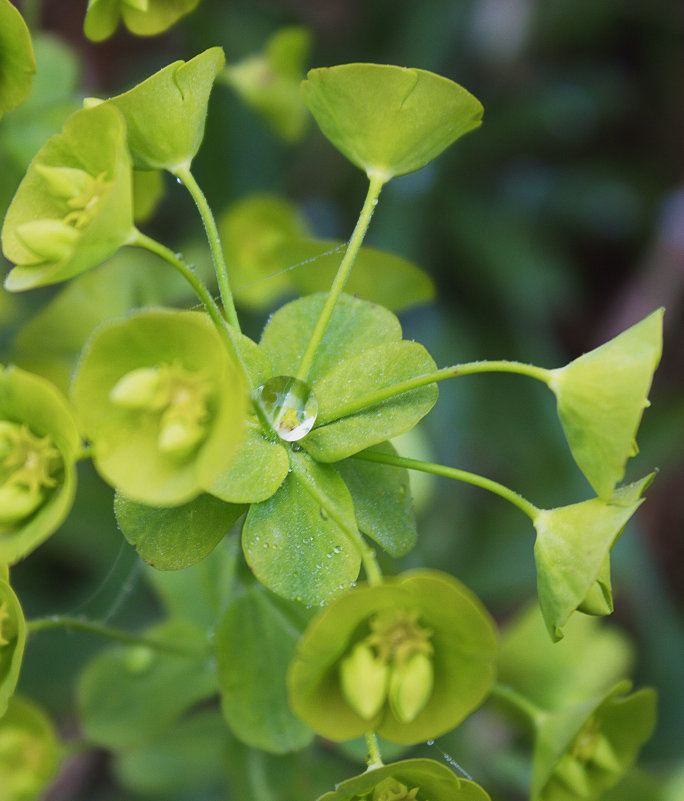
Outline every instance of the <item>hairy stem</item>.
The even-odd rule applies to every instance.
[[[437,464],[379,452],[366,450],[356,454],[353,458],[416,470],[437,475],[471,484],[487,490],[501,497],[514,505],[534,521],[540,511],[537,507],[517,493],[501,484],[492,480],[470,472]]]
[[[368,752],[366,760],[368,769],[370,770],[381,767],[384,765],[380,754],[377,736],[372,732],[365,735],[366,745],[367,743]]]
[[[211,250],[213,262],[226,318],[233,327],[240,331],[240,327],[228,275],[227,267],[215,219],[205,196],[188,167],[182,166],[174,170],[174,175],[181,180],[194,200],[203,222]]]
[[[207,287],[190,267],[169,248],[138,231],[130,243],[130,245],[142,247],[156,254],[172,266],[186,279],[205,308],[213,322],[228,352],[238,365],[243,377],[246,387],[251,388],[251,383],[248,373],[236,344],[234,329],[227,323]]]
[[[378,200],[379,195],[385,181],[382,177],[372,176],[364,204],[355,228],[314,330],[306,350],[302,358],[296,377],[302,381],[306,381],[317,349],[319,345],[338,299],[343,289],[362,243]]]
[[[35,633],[41,631],[60,628],[72,629],[82,631],[129,645],[139,645],[148,647],[156,651],[186,657],[198,657],[198,651],[173,644],[163,642],[144,636],[137,635],[80,617],[64,616],[54,616],[35,619],[27,622],[27,629],[29,633]]]
[[[317,427],[347,416],[384,401],[415,389],[452,378],[471,374],[489,372],[506,372],[527,375],[548,384],[551,376],[552,371],[532,365],[511,361],[476,361],[442,368],[434,372],[418,376],[392,385],[360,397],[351,399],[324,414],[319,414],[317,421]]]

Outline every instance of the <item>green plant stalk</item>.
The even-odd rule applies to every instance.
[[[179,166],[174,170],[173,174],[180,179],[194,200],[202,219],[210,246],[215,271],[221,296],[222,304],[227,321],[239,332],[241,330],[230,285],[226,263],[215,219],[204,194],[187,166]]]
[[[502,484],[470,472],[437,464],[389,454],[367,450],[355,454],[352,458],[416,470],[437,475],[471,484],[487,490],[510,502],[534,521],[539,513],[539,509],[520,495]]]
[[[74,629],[129,645],[139,645],[151,648],[156,651],[186,657],[198,657],[197,651],[146,637],[133,634],[79,617],[53,615],[48,617],[35,619],[27,622],[27,633],[35,633],[41,631],[60,628]]]
[[[212,320],[230,355],[234,358],[240,369],[246,386],[251,388],[251,383],[248,372],[233,338],[233,331],[227,323],[207,287],[188,265],[166,246],[147,236],[138,231],[129,244],[147,249],[163,259],[177,270],[188,282],[203,305]]]
[[[293,468],[301,480],[302,485],[312,498],[318,503],[343,531],[359,552],[369,584],[375,586],[382,583],[382,574],[378,565],[374,550],[367,545],[356,528],[351,527],[327,504],[326,499],[322,497],[315,482],[309,474],[305,467],[300,467],[297,461],[292,461]]]
[[[373,175],[370,179],[367,195],[355,228],[318,320],[316,324],[309,343],[300,363],[296,378],[306,381],[317,349],[319,345],[338,299],[344,287],[366,233],[382,188],[386,180],[382,177]]]
[[[350,415],[394,397],[430,384],[465,375],[488,372],[504,372],[522,374],[539,380],[548,385],[551,379],[551,370],[523,363],[512,361],[477,361],[442,368],[434,372],[415,377],[378,390],[358,398],[351,399],[325,414],[319,414],[317,421],[319,426]]]
[[[372,732],[365,735],[365,739],[368,750],[368,754],[366,759],[368,771],[380,767],[384,765],[380,754],[377,736]]]

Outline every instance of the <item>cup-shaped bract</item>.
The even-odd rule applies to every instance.
[[[557,641],[563,637],[562,629],[571,614],[576,610],[591,614],[607,614],[613,611],[609,569],[609,553],[629,519],[643,501],[641,494],[652,481],[655,474],[651,474],[637,482],[616,489],[609,503],[599,498],[549,510],[540,510],[534,521],[537,536],[534,548],[539,602],[546,625],[553,640]]]
[[[626,696],[632,686],[628,680],[615,686],[603,696],[578,706],[543,716],[538,724],[535,743],[531,797],[532,801],[597,801],[607,789],[616,783],[632,765],[640,748],[649,739],[655,724],[656,698],[654,690],[645,688]]]
[[[476,782],[458,777],[445,765],[429,759],[409,759],[370,770],[338,784],[334,790],[321,796],[317,801],[489,801],[489,796]]]
[[[76,484],[75,464],[81,444],[77,427],[70,405],[48,380],[11,366],[0,370],[0,562],[13,564],[40,544],[62,524],[72,506]]]
[[[247,104],[260,114],[274,131],[285,141],[293,142],[302,137],[308,116],[299,89],[304,72],[304,65],[311,48],[311,35],[308,29],[298,26],[291,26],[277,31],[267,42],[263,52],[246,58],[235,64],[228,64],[221,75],[222,80],[234,88]]]
[[[456,726],[484,700],[494,683],[497,640],[494,624],[479,600],[455,578],[437,571],[420,570],[384,581],[381,585],[358,587],[332,602],[314,618],[301,639],[288,676],[290,704],[297,715],[322,736],[343,742],[373,730],[391,742],[413,744],[440,735]],[[426,660],[431,670],[424,670]]]
[[[91,441],[94,464],[105,479],[130,499],[151,506],[177,506],[188,502],[210,486],[213,480],[229,465],[245,431],[246,393],[239,370],[206,313],[159,309],[148,309],[101,325],[86,344],[72,382],[72,395],[87,436]]]
[[[0,117],[6,112],[11,111],[24,100],[31,90],[33,74],[37,71],[30,34],[21,14],[9,0],[0,0]]]
[[[0,798],[4,801],[34,801],[41,796],[47,784],[56,772],[59,761],[59,750],[54,727],[42,710],[29,700],[15,696],[10,701],[7,711],[0,718]]]
[[[140,36],[152,36],[163,32],[176,23],[178,19],[194,10],[200,0],[89,0],[84,23],[84,34],[93,41],[101,41],[111,36],[116,29],[121,18],[129,31]]]
[[[14,592],[6,581],[0,579],[0,719],[7,708],[8,702],[17,684],[26,638],[26,625],[20,604]]]
[[[648,397],[653,375],[661,357],[663,309],[658,309],[646,318],[603,345],[579,357],[564,367],[551,371],[550,387],[557,397],[558,413],[574,459],[600,498],[610,500],[614,487],[623,479],[627,460],[637,452],[635,438]]]
[[[133,220],[130,158],[127,151],[125,121],[115,108],[104,106],[76,111],[67,121],[61,133],[50,138],[31,162],[8,210],[2,231],[3,254],[16,265],[4,281],[9,291],[20,291],[65,280],[103,262],[129,241],[134,233]]]
[[[375,176],[384,181],[420,169],[436,157],[457,139],[480,125],[483,112],[481,103],[461,86],[445,78],[424,70],[377,64],[348,64],[334,67],[311,70],[302,85],[305,101],[324,135],[354,164],[366,172],[369,178]]]
[[[209,98],[214,81],[224,64],[225,58],[221,47],[212,47],[187,62],[177,60],[124,93],[110,98],[103,103],[93,100],[85,101],[88,106],[98,105],[115,106],[124,116],[127,128],[128,144],[135,168],[145,170],[164,169],[173,173],[177,170],[189,167],[202,142]]]

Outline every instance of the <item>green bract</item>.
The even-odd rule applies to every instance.
[[[151,566],[161,570],[176,570],[186,568],[205,558],[223,538],[232,526],[246,510],[246,506],[227,503],[203,493],[185,505],[167,508],[155,508],[136,503],[118,493],[115,497],[115,509],[117,524],[128,541],[135,546],[142,559]]]
[[[453,577],[434,571],[415,571],[377,585],[357,588],[337,599],[315,617],[301,639],[288,676],[290,702],[296,714],[322,736],[337,740],[352,739],[372,730],[391,742],[411,744],[441,735],[457,725],[484,700],[494,681],[497,644],[494,624],[476,597]]]
[[[17,598],[7,581],[0,579],[0,719],[5,712],[9,700],[17,684],[26,638],[26,626],[22,610]]]
[[[565,367],[551,371],[550,387],[557,396],[558,411],[573,457],[599,496],[609,502],[615,485],[623,478],[627,459],[637,452],[635,438],[644,408],[648,405],[648,394],[654,372],[659,362],[662,348],[662,319],[664,310],[660,309],[608,342],[576,359]]]
[[[172,172],[189,167],[202,142],[209,97],[215,78],[224,63],[223,49],[214,46],[187,62],[177,60],[126,92],[111,98],[104,102],[88,101],[97,105],[115,106],[123,115],[126,122],[129,146],[135,169],[164,169]]]
[[[15,696],[10,701],[8,709],[0,719],[0,798],[4,801],[35,801],[39,796],[55,773],[58,766],[59,753],[54,729],[50,721],[40,709],[30,701]]]
[[[643,689],[627,696],[631,683],[626,681],[618,684],[602,697],[573,708],[542,716],[538,725],[535,745],[531,801],[597,801],[605,790],[614,784],[624,775],[635,759],[639,749],[649,737],[655,725],[655,693],[650,689]]]
[[[534,521],[537,537],[534,548],[540,606],[549,632],[555,641],[563,637],[562,628],[575,609],[591,614],[607,614],[612,612],[612,598],[608,560],[610,551],[629,519],[643,501],[641,494],[654,478],[652,474],[637,482],[617,489],[608,503],[598,498],[550,510],[541,510]]]
[[[299,89],[305,66],[311,47],[311,35],[307,28],[292,26],[278,31],[267,41],[264,52],[249,57],[235,64],[228,64],[221,75],[222,80],[234,88],[247,104],[261,114],[272,129],[286,141],[293,142],[301,138],[305,128],[307,116]]]
[[[58,528],[66,517],[72,505],[76,486],[75,463],[80,446],[80,439],[72,411],[60,393],[46,380],[15,367],[0,369],[0,562],[14,563],[31,551]]]
[[[456,83],[428,71],[373,64],[349,64],[334,67],[311,70],[302,85],[305,100],[325,136],[354,164],[365,171],[369,177],[376,176],[384,181],[419,169],[427,164],[457,139],[481,124],[483,109],[478,100]]]
[[[4,112],[11,111],[24,100],[31,90],[33,75],[37,70],[29,30],[20,13],[9,0],[0,0],[0,118]]]
[[[243,436],[246,400],[241,375],[225,348],[209,318],[203,313],[157,309],[143,311],[102,325],[92,336],[77,367],[72,387],[73,396],[87,435],[92,442],[94,462],[104,477],[132,500],[152,506],[175,506],[189,502],[206,489],[229,464]]]
[[[87,37],[94,41],[101,41],[112,35],[116,29],[121,18],[131,33],[142,36],[151,36],[163,32],[174,24],[179,18],[193,10],[200,0],[89,0],[84,25],[84,31]]]
[[[448,767],[435,761],[424,759],[409,759],[370,770],[338,784],[335,790],[320,796],[319,801],[489,801],[489,795],[477,784],[469,780],[458,778]]]
[[[104,106],[78,111],[67,120],[61,134],[51,137],[34,158],[8,210],[2,231],[2,242],[4,255],[17,265],[6,278],[5,287],[11,291],[21,291],[67,279],[102,262],[130,241],[135,231],[132,219],[131,168],[126,143],[125,122],[116,109]]]

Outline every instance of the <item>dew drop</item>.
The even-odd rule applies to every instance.
[[[284,441],[292,442],[302,439],[312,428],[316,420],[318,409],[317,400],[312,390],[305,382],[290,376],[278,376],[270,379],[254,391],[254,401],[269,421],[277,435]]]
[[[428,740],[426,744],[429,746],[433,746],[434,744],[434,740]]]
[[[176,181],[178,184],[182,184],[182,182],[181,178],[177,177],[176,180]]]

